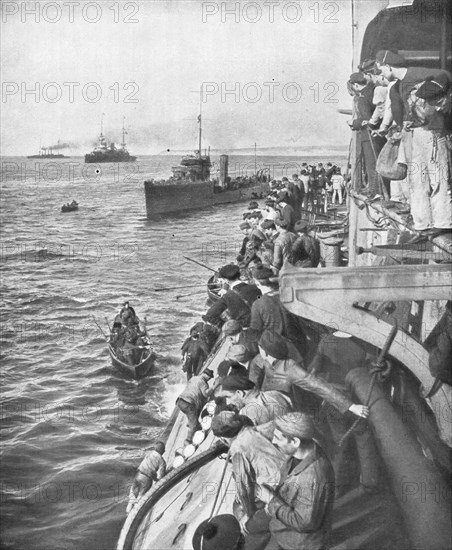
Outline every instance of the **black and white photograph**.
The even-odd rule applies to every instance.
[[[452,3],[448,0],[1,0],[0,224],[1,338],[0,548],[7,550],[448,550],[452,549]]]

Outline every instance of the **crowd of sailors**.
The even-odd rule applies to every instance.
[[[371,200],[385,199],[402,214],[410,213],[417,239],[451,231],[450,159],[452,92],[449,72],[411,66],[396,52],[387,50],[362,63],[347,83],[354,98],[353,120],[349,124],[356,133],[358,175],[350,182],[349,166],[343,171],[333,164],[303,165],[302,173],[270,183],[270,192],[261,208],[252,200],[239,226],[244,238],[235,264],[221,266],[214,282],[218,295],[182,346],[183,367],[189,381],[175,403],[188,419],[184,453],[176,458],[172,468],[193,454],[209,429],[226,444],[237,491],[232,512],[212,517],[199,524],[192,541],[194,550],[291,550],[327,548],[331,533],[334,500],[350,490],[350,472],[346,472],[347,443],[354,440],[360,475],[354,481],[355,489],[365,494],[377,492],[381,486],[381,467],[373,436],[367,422],[369,407],[357,402],[350,382],[356,369],[379,369],[376,350],[345,332],[315,325],[290,314],[280,303],[277,275],[286,263],[304,268],[323,265],[318,243],[311,230],[309,213],[319,204],[343,203],[344,195],[350,188]],[[138,498],[165,474],[164,444],[157,441],[141,463],[132,489]],[[431,372],[450,385],[451,325],[452,309],[448,302],[447,324],[430,356]],[[386,143],[396,146],[395,164],[409,167],[403,179],[381,177],[376,167],[380,155]],[[217,341],[229,343],[229,350],[215,372],[202,366]]]
[[[289,313],[280,304],[277,274],[285,262],[313,268],[321,262],[318,247],[306,221],[300,219],[306,197],[300,176],[274,183],[262,209],[256,201],[251,201],[240,225],[244,238],[236,263],[222,266],[217,273],[217,299],[210,305],[200,322],[194,325],[182,347],[183,367],[189,381],[175,403],[187,418],[187,426],[184,447],[171,466],[175,467],[192,454],[204,438],[207,428],[227,444],[237,491],[233,515],[216,516],[198,527],[193,540],[194,549],[227,548],[265,549],[324,548],[330,534],[333,499],[347,489],[341,488],[340,473],[344,466],[343,449],[337,446],[355,418],[362,418],[362,423],[351,438],[356,439],[361,468],[360,482],[363,491],[377,491],[379,466],[373,440],[365,420],[369,409],[353,398],[347,380],[348,371],[365,367],[373,359],[372,350],[365,349],[350,335],[337,331],[320,332]],[[157,441],[147,453],[138,470],[133,487],[134,497],[138,498],[165,474],[164,443]],[[217,340],[230,343],[225,359],[218,366],[216,373],[202,366]]]
[[[390,199],[401,214],[409,214],[410,225],[417,233],[413,239],[414,243],[429,237],[452,231],[451,182],[452,116],[452,76],[448,71],[424,67],[412,66],[396,51],[380,50],[374,59],[369,59],[360,64],[357,71],[350,75],[348,89],[353,98],[353,119],[349,121],[350,128],[356,132],[357,148],[357,167],[364,175],[356,190],[367,194],[369,199],[380,198]]]

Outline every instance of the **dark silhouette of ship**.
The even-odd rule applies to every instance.
[[[122,138],[121,148],[119,148],[112,142],[108,144],[103,132],[103,116],[102,114],[101,123],[101,131],[98,140],[98,144],[92,152],[85,155],[85,163],[97,163],[120,162],[132,162],[136,161],[136,156],[131,156],[126,148],[125,137],[126,133],[124,126],[125,117],[123,117]]]
[[[219,181],[211,178],[211,169],[210,148],[202,154],[201,144],[202,136],[201,113],[198,117],[199,130],[198,137],[198,148],[193,154],[184,156],[181,160],[179,166],[171,167],[172,175],[168,180],[158,181],[152,179],[144,181],[147,217],[153,219],[164,215],[205,208],[217,205],[244,201],[264,197],[268,192],[267,178],[261,174],[257,174],[251,177],[243,177],[232,180],[228,175],[228,155],[221,155]]]
[[[44,147],[40,147],[39,154],[27,156],[27,158],[31,159],[42,158],[48,159],[61,158],[69,158],[69,157],[60,153],[53,153],[54,149],[60,149],[65,148],[65,144],[61,145],[59,140],[57,146]]]

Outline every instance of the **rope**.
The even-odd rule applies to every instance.
[[[380,352],[376,363],[372,365],[370,371],[372,375],[365,402],[365,406],[369,407],[370,399],[377,377],[379,374],[388,376],[390,369],[386,364],[385,357],[394,339],[398,329],[397,320],[391,329],[391,330],[381,351]],[[362,419],[361,417],[356,419],[350,428],[346,432],[339,441],[338,446],[342,447],[344,443],[356,428]]]
[[[211,520],[214,514],[216,506],[218,501],[219,495],[221,491],[222,485],[225,475],[228,464],[229,464],[230,450],[228,450],[222,474],[220,479],[212,508],[208,520],[209,521]]]

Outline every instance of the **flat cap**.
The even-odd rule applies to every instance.
[[[208,520],[203,521],[197,528],[193,536],[192,545],[194,550],[235,550],[242,536],[240,524],[234,516],[230,514],[224,514],[215,516]]]
[[[252,233],[251,238],[256,239],[260,239],[258,240],[264,241],[268,238],[266,236],[259,228],[255,228]]]
[[[243,365],[235,361],[231,360],[225,360],[220,363],[217,370],[217,373],[219,377],[223,378],[227,376],[236,376],[248,378],[248,372],[247,368]]]
[[[375,60],[370,59],[366,59],[360,64],[358,66],[359,71],[366,72],[367,72],[375,67]]]
[[[288,227],[289,226],[289,222],[284,219],[280,217],[279,217],[275,219],[275,224],[280,227],[284,229]]]
[[[386,64],[390,66],[396,67],[407,67],[407,61],[403,56],[399,55],[397,51],[387,50],[379,50],[376,55],[376,62],[382,64]]]
[[[308,226],[308,221],[304,220],[300,220],[296,222],[294,226],[294,231],[296,232],[300,232],[305,230]]]
[[[264,230],[268,229],[275,228],[275,224],[273,220],[267,219],[262,222],[261,227]]]
[[[416,92],[416,96],[427,101],[431,101],[440,99],[442,97],[447,93],[450,86],[450,81],[446,73],[442,73],[434,77],[433,76],[426,79],[421,85]]]
[[[230,279],[234,279],[240,276],[240,270],[238,266],[234,264],[229,264],[220,268],[218,273],[220,278]]]
[[[240,230],[250,229],[251,228],[251,224],[250,226],[249,222],[246,221],[242,222],[239,226]]]
[[[259,347],[260,347],[268,354],[272,357],[279,359],[287,359],[288,355],[288,351],[286,342],[277,333],[266,330],[262,335],[258,343]]]
[[[248,206],[248,208],[249,210],[258,209],[259,207],[258,203],[255,201],[251,201]]]
[[[233,344],[230,348],[226,355],[226,358],[234,361],[241,362],[247,362],[249,357],[249,352],[245,346],[241,344]]]
[[[311,417],[304,413],[295,412],[297,413],[289,413],[275,419],[275,427],[285,435],[291,437],[296,437],[302,440],[310,440],[315,438],[316,434],[315,426]]]
[[[350,79],[348,80],[352,83],[350,84],[355,84],[366,85],[367,81],[365,77],[362,72],[355,72],[350,75]]]

